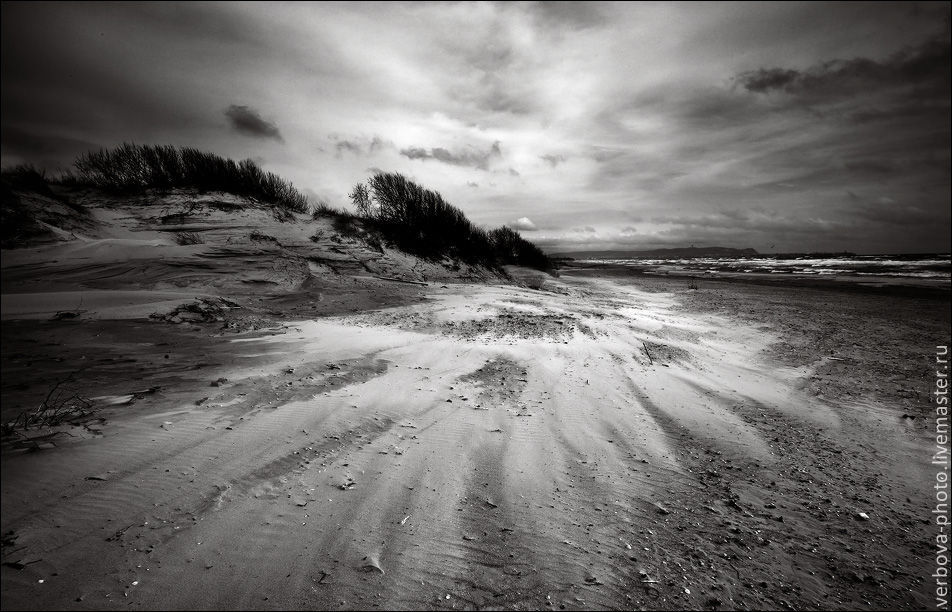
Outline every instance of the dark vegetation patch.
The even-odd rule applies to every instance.
[[[330,217],[331,224],[334,229],[334,233],[326,236],[324,231],[318,230],[308,238],[313,242],[318,243],[325,239],[338,244],[344,244],[347,239],[361,243],[381,254],[385,253],[383,242],[385,238],[379,229],[367,221],[342,209],[328,208],[322,213],[315,210],[314,217],[318,218],[322,216]]]
[[[320,199],[313,205],[312,216],[316,219],[322,217],[352,217],[345,209],[332,206],[322,199]]]
[[[159,222],[164,225],[181,225],[186,223],[200,210],[201,206],[199,202],[195,201],[188,201],[175,212],[169,212],[171,207],[166,208],[159,217]]]
[[[207,207],[225,212],[236,212],[242,209],[242,207],[240,203],[221,200],[213,200],[202,202],[202,204]]]
[[[172,323],[202,323],[223,322],[232,310],[241,309],[240,305],[233,301],[219,297],[215,298],[200,298],[193,302],[182,304],[166,314],[153,313],[149,318]]]
[[[44,172],[29,165],[20,165],[0,171],[0,247],[5,248],[15,248],[41,241],[58,239],[47,224],[68,230],[86,227],[91,222],[85,209],[65,196],[53,191]]]
[[[511,338],[542,340],[561,343],[570,340],[577,329],[584,334],[594,337],[594,332],[579,322],[575,317],[555,314],[540,314],[517,310],[503,309],[495,316],[457,321],[447,321],[439,326],[444,333],[469,341],[480,340],[487,336],[494,339]]]
[[[308,211],[307,198],[286,181],[273,173],[264,171],[252,160],[235,161],[210,153],[186,147],[140,145],[125,143],[111,150],[102,149],[97,152],[89,152],[79,157],[74,164],[75,170],[62,178],[65,183],[80,186],[95,187],[108,192],[126,194],[141,194],[150,189],[166,190],[180,188],[191,188],[206,192],[221,192],[230,193],[275,206],[285,216],[291,213],[304,213]]]
[[[381,237],[404,251],[426,258],[434,259],[448,256],[468,263],[496,267],[507,264],[514,264],[549,271],[553,270],[552,262],[537,246],[521,237],[519,233],[505,226],[488,231],[473,224],[461,210],[450,204],[437,192],[420,186],[400,174],[380,172],[374,175],[366,185],[358,183],[350,195],[361,221],[367,229],[376,231]],[[353,223],[353,218],[345,220],[348,225]],[[346,233],[344,227],[337,230]]]
[[[202,244],[204,241],[202,237],[196,232],[183,231],[176,233],[174,238],[176,243],[180,245],[189,245]]]
[[[8,168],[5,168],[2,172],[2,183],[5,190],[29,192],[33,192],[56,199],[58,197],[51,189],[46,177],[45,171],[36,169],[33,165],[22,164]]]
[[[253,231],[249,236],[250,240],[254,242],[271,242],[278,245],[278,240],[274,237],[257,231]]]

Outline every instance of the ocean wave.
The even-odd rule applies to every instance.
[[[815,276],[868,276],[928,279],[952,279],[952,258],[945,256],[914,257],[910,256],[882,255],[877,256],[825,257],[757,257],[725,258],[619,259],[583,260],[583,263],[595,263],[632,266],[648,271],[693,272],[715,275],[721,273],[748,274],[791,274]]]

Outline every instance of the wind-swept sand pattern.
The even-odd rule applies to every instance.
[[[792,368],[767,358],[765,351],[776,339],[768,330],[745,327],[726,316],[687,314],[674,293],[647,292],[604,279],[567,278],[535,291],[509,286],[453,285],[431,290],[423,303],[300,322],[223,343],[209,354],[176,354],[183,370],[200,359],[222,361],[145,404],[113,412],[101,435],[38,453],[7,455],[3,463],[3,532],[12,536],[4,552],[3,584],[5,605],[16,607],[321,608],[633,608],[832,606],[857,602],[855,593],[904,608],[926,605],[916,583],[924,569],[912,550],[921,545],[909,531],[922,490],[928,455],[913,435],[871,424],[874,417],[825,402],[806,390],[810,367]],[[872,523],[856,520],[862,510]]]
[[[952,341],[949,159],[952,2],[717,2],[0,2],[0,610],[118,609],[893,610],[948,609],[948,346]]]

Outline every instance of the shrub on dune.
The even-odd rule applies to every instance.
[[[53,196],[48,183],[45,170],[38,169],[30,164],[21,164],[12,167],[4,168],[0,174],[0,181],[6,189],[25,191],[32,191],[46,195]]]
[[[501,264],[519,264],[542,270],[552,270],[552,263],[538,247],[522,238],[516,231],[505,227],[487,231],[473,224],[461,210],[445,201],[441,194],[418,185],[401,174],[380,172],[371,177],[366,187],[359,182],[351,193],[351,197],[360,216],[371,222],[403,250],[430,257],[447,255],[457,257],[463,261],[493,266]]]
[[[286,181],[274,174],[263,170],[251,160],[236,161],[188,147],[138,145],[126,143],[111,150],[103,149],[80,156],[74,164],[75,171],[66,177],[69,183],[94,187],[118,193],[141,193],[148,189],[192,188],[204,191],[220,191],[250,198],[296,213],[308,212],[307,198]]]

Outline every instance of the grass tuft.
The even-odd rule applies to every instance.
[[[55,197],[49,186],[45,170],[39,170],[30,164],[23,164],[2,169],[2,181],[5,187],[12,190],[36,192],[48,196]]]

